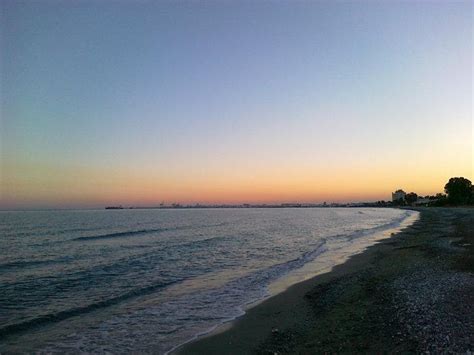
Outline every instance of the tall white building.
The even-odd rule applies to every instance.
[[[392,193],[392,200],[393,202],[401,200],[405,200],[406,193],[402,190],[400,189]]]

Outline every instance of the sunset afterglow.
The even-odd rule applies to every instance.
[[[376,201],[390,199],[390,192],[398,188],[424,195],[442,192],[445,182],[454,175],[473,179],[472,80],[472,13],[470,4],[461,2],[349,2],[287,2],[117,2],[81,1],[70,7],[66,1],[30,2],[6,1],[1,4],[2,67],[1,158],[1,209],[99,207],[109,205],[150,206],[162,203],[239,203]]]

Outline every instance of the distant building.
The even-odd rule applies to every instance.
[[[402,200],[404,201],[405,199],[406,193],[402,190],[400,189],[392,193],[392,201],[394,202]]]

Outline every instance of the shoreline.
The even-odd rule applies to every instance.
[[[265,299],[247,310],[244,315],[217,327],[206,335],[202,335],[170,351],[174,354],[245,353],[289,353],[367,351],[462,351],[472,350],[474,327],[474,302],[468,291],[474,291],[473,243],[474,208],[420,208],[415,210],[420,212],[419,219],[390,238],[383,239],[342,263],[335,266],[329,271],[293,285],[282,292]],[[461,285],[465,288],[453,294],[438,290],[435,298],[444,299],[441,306],[434,300],[429,301],[427,292],[436,289],[440,277],[444,278],[446,290]],[[448,321],[463,325],[451,333]],[[421,281],[432,283],[431,288],[419,287]],[[457,305],[462,308],[464,312],[453,312],[452,308]]]
[[[386,239],[391,238],[394,234],[398,233],[408,226],[412,225],[419,217],[419,212],[408,209],[403,209],[405,214],[394,222],[387,223],[367,230],[353,231],[352,236],[356,242],[352,246],[348,245],[342,248],[328,251],[324,250],[314,259],[306,263],[301,267],[291,271],[285,275],[267,285],[267,293],[264,297],[247,302],[240,307],[240,314],[226,320],[196,334],[191,338],[165,352],[165,354],[173,354],[180,351],[181,348],[187,345],[224,332],[233,327],[236,321],[245,316],[249,310],[286,291],[296,285],[310,280],[323,274],[330,273],[337,266],[344,263],[355,255],[365,252],[370,247]]]

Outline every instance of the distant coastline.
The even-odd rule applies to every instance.
[[[190,205],[182,204],[177,204],[158,206],[144,206],[140,207],[132,206],[127,207],[119,206],[108,206],[104,209],[111,210],[136,209],[195,209],[218,208],[226,209],[227,208],[328,208],[355,207],[353,208],[362,207],[398,207],[389,203],[371,202],[360,202],[356,203],[325,203],[321,204],[301,203],[264,204],[194,204]]]
[[[454,177],[449,179],[444,188],[445,194],[439,193],[435,195],[431,195],[421,196],[414,192],[407,193],[401,189],[399,189],[392,193],[392,201],[381,200],[374,202],[353,202],[339,203],[333,202],[329,203],[325,202],[321,203],[308,203],[288,202],[276,204],[267,204],[261,203],[253,204],[249,203],[235,204],[202,204],[198,203],[192,204],[183,204],[177,203],[165,204],[164,202],[157,206],[131,207],[123,207],[122,205],[105,207],[105,209],[111,210],[132,209],[179,209],[202,208],[310,208],[333,207],[434,207],[459,206],[465,206],[474,205],[474,187],[469,179],[462,177]]]

